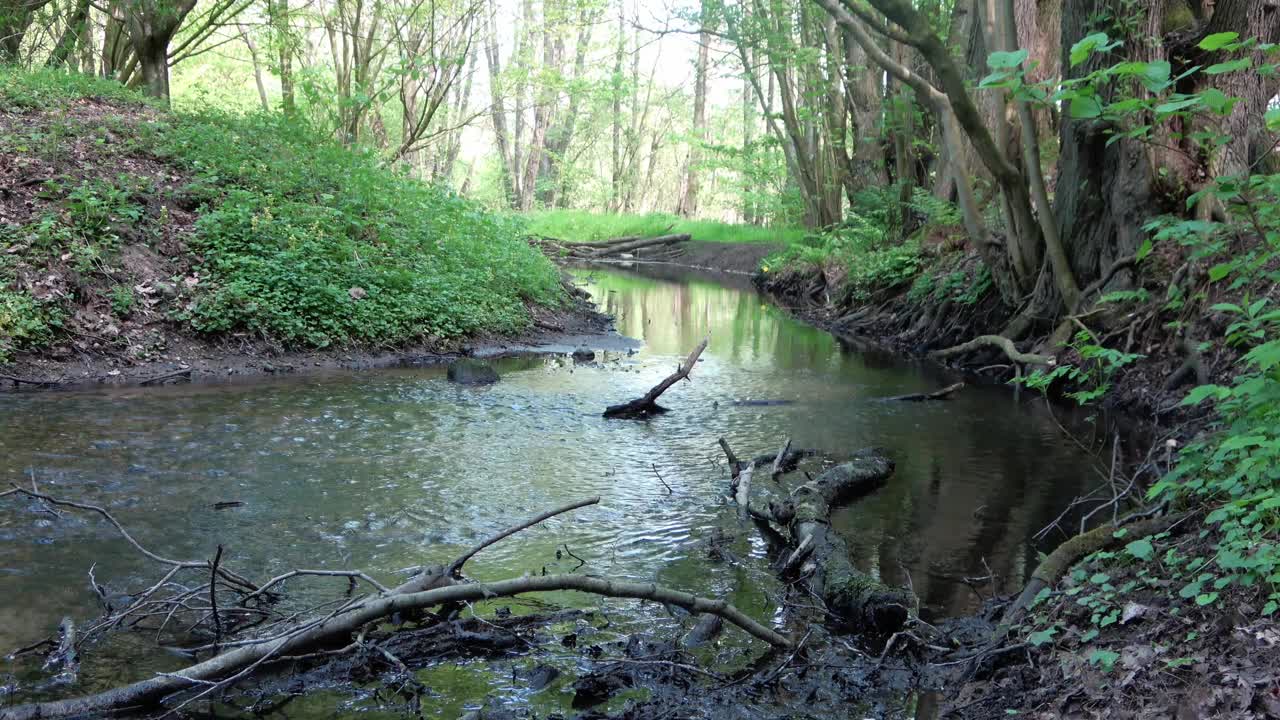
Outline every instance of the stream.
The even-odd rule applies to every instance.
[[[927,618],[956,616],[974,610],[980,601],[965,579],[994,575],[996,592],[1016,592],[1036,561],[1036,552],[1063,539],[1056,533],[1038,544],[1032,537],[1098,480],[1097,460],[1066,439],[1045,404],[1002,387],[971,386],[943,402],[882,402],[885,396],[935,390],[956,380],[939,369],[870,350],[851,348],[761,299],[743,278],[683,274],[670,270],[578,270],[577,277],[624,334],[644,341],[639,350],[600,352],[592,363],[577,364],[564,354],[495,359],[501,382],[478,388],[449,384],[443,367],[329,373],[235,383],[0,396],[0,483],[36,484],[48,494],[104,505],[145,545],[168,557],[209,558],[222,543],[225,563],[263,578],[294,568],[359,568],[394,585],[400,567],[449,561],[483,537],[542,511],[598,493],[602,503],[548,522],[484,551],[467,565],[470,576],[486,581],[532,573],[577,571],[665,586],[730,601],[763,621],[773,619],[778,583],[769,571],[764,545],[749,526],[739,527],[722,499],[729,480],[716,439],[724,436],[743,457],[775,451],[788,436],[796,447],[847,453],[874,445],[885,449],[899,463],[886,488],[837,512],[832,523],[848,540],[857,566],[893,585],[911,585]],[[0,509],[0,654],[54,634],[63,615],[88,620],[100,612],[87,580],[89,568],[111,593],[137,592],[159,573],[99,518],[68,512],[57,518],[31,502],[6,498]],[[434,696],[423,716],[452,719],[483,701],[529,706],[541,714],[568,710],[571,694],[560,682],[534,693],[514,673],[515,660],[430,667],[419,675]],[[183,664],[147,644],[148,637],[124,634],[87,652],[78,686],[37,693],[43,697],[96,690]],[[608,611],[610,638],[641,627],[659,635],[677,635],[693,621],[661,606],[562,593],[543,600]],[[602,419],[604,406],[641,396],[707,335],[711,342],[691,377],[662,396],[671,412],[646,422]],[[279,717],[401,717],[369,697],[336,690],[303,697]],[[739,532],[740,563],[711,562],[700,545],[715,528]],[[313,578],[289,584],[296,603],[342,591],[346,581]],[[23,688],[43,676],[27,664],[0,661],[0,687],[11,677]],[[752,647],[741,633],[729,627],[720,642]],[[577,659],[542,659],[572,669]]]

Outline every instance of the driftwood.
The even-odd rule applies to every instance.
[[[790,639],[752,619],[725,601],[708,599],[646,583],[617,582],[578,574],[529,576],[488,583],[467,583],[457,574],[469,559],[494,543],[563,512],[597,503],[599,498],[583,500],[543,514],[487,538],[448,565],[421,569],[411,580],[391,590],[359,571],[294,570],[258,585],[227,569],[221,562],[221,554],[211,562],[169,560],[141,546],[105,509],[62,500],[16,487],[0,495],[22,495],[60,506],[95,512],[104,517],[142,554],[170,568],[164,578],[124,611],[110,615],[111,625],[119,625],[128,614],[140,609],[154,612],[148,599],[184,569],[202,569],[210,582],[204,587],[178,596],[176,607],[203,592],[216,613],[215,586],[240,594],[223,599],[223,614],[213,621],[219,632],[214,644],[185,651],[189,655],[212,650],[216,655],[180,671],[160,674],[145,680],[84,697],[0,708],[0,720],[29,720],[107,714],[127,708],[153,705],[182,692],[184,699],[174,710],[233,684],[274,663],[293,659],[317,647],[337,648],[323,654],[340,654],[361,647],[362,639],[350,639],[363,628],[397,614],[406,617],[430,607],[512,596],[525,593],[570,590],[612,597],[654,601],[720,617],[773,646],[790,647]],[[222,635],[223,616],[230,619],[250,608],[249,600],[266,598],[274,587],[298,575],[344,576],[354,588],[357,577],[366,581],[376,592],[352,597],[302,620],[296,614],[261,629],[256,635]],[[53,657],[73,672],[75,625],[64,621],[61,648]]]
[[[797,549],[809,544],[813,547],[799,569],[812,593],[823,599],[842,629],[854,631],[871,629],[881,632],[895,631],[905,623],[914,604],[911,592],[888,587],[853,567],[846,542],[830,528],[829,515],[833,506],[880,487],[893,471],[893,462],[879,454],[870,454],[831,468],[791,493],[791,503],[795,511],[789,525]]]
[[[58,387],[60,383],[56,381],[51,381],[33,380],[4,374],[0,374],[0,380],[12,384],[13,389],[18,389],[23,385],[28,385],[40,389],[45,389]]]
[[[945,400],[951,395],[965,387],[965,382],[959,382],[936,391],[928,393],[918,393],[908,394],[883,398],[884,402],[900,401],[911,402],[922,401]]]
[[[496,582],[452,585],[427,591],[359,599],[349,602],[330,614],[307,624],[298,632],[241,646],[179,672],[170,673],[87,697],[25,705],[0,710],[0,720],[32,720],[102,713],[140,705],[153,704],[172,694],[194,688],[215,688],[244,677],[263,665],[314,647],[348,638],[360,628],[393,615],[449,603],[472,602],[533,592],[572,590],[610,597],[642,599],[678,606],[693,612],[718,614],[754,636],[777,647],[790,647],[790,641],[778,633],[761,625],[727,602],[708,599],[646,583],[617,582],[578,575],[529,576]]]
[[[139,385],[144,386],[155,384],[162,384],[170,380],[182,380],[186,382],[191,382],[192,376],[192,369],[182,369],[146,379],[139,382]]]
[[[540,247],[543,251],[556,256],[584,260],[597,260],[613,258],[622,255],[652,248],[676,246],[691,240],[690,234],[665,234],[655,237],[633,236],[615,238],[599,242],[570,242],[548,237],[531,238],[532,242]]]
[[[607,418],[642,418],[667,411],[656,403],[657,399],[667,390],[677,382],[688,377],[699,357],[706,347],[709,340],[704,339],[675,371],[642,397],[623,404],[609,406],[602,415]]]
[[[742,476],[748,476],[747,465],[731,484],[731,494],[742,510],[756,522],[763,532],[777,524],[789,530],[792,550],[781,565],[783,575],[801,579],[812,593],[824,601],[836,626],[841,630],[891,632],[905,624],[915,600],[909,592],[890,588],[855,568],[850,560],[848,547],[843,538],[831,530],[828,518],[833,507],[878,489],[893,472],[893,462],[879,453],[865,451],[848,461],[835,465],[794,490],[785,498],[767,498],[768,493],[761,491],[753,499],[748,482],[742,482]],[[723,438],[720,443],[733,464],[735,456]]]

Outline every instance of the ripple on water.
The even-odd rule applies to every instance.
[[[223,543],[241,568],[358,567],[382,575],[407,566],[447,561],[482,538],[540,511],[596,494],[602,504],[562,517],[485,551],[468,568],[482,578],[575,568],[566,546],[595,572],[667,582],[685,590],[721,595],[747,592],[769,577],[759,536],[722,509],[727,478],[715,439],[725,436],[742,457],[773,451],[789,436],[796,446],[846,452],[872,445],[885,447],[900,463],[885,489],[832,518],[849,537],[858,564],[899,583],[905,567],[928,609],[942,613],[963,611],[972,603],[967,589],[948,578],[986,573],[983,563],[1014,586],[1032,557],[1030,536],[1061,510],[1091,474],[1089,459],[1058,439],[1056,427],[1040,406],[1020,404],[1004,390],[971,388],[945,403],[882,403],[875,398],[933,388],[947,381],[917,367],[846,352],[829,336],[796,323],[749,293],[696,282],[677,284],[598,272],[589,288],[618,319],[620,331],[645,338],[647,348],[632,357],[603,353],[598,364],[574,366],[559,359],[498,361],[502,382],[482,389],[450,385],[439,367],[277,380],[242,385],[173,387],[141,391],[9,396],[0,424],[4,482],[28,482],[32,470],[46,490],[109,505],[145,544],[168,555],[201,558]],[[0,646],[18,646],[44,635],[65,613],[94,611],[81,589],[88,565],[98,561],[97,577],[119,589],[134,586],[152,571],[98,522],[32,527],[34,509],[12,502],[0,506],[0,568],[5,568],[6,602],[25,618],[21,624],[0,622]],[[638,396],[669,372],[698,340],[709,335],[712,342],[692,377],[663,398],[673,412],[646,422],[604,420],[602,407]],[[709,562],[699,544],[716,526],[735,536],[734,554],[755,559],[747,588],[736,572]],[[785,404],[734,406],[733,400],[785,400]],[[245,505],[215,512],[213,503],[238,500]]]

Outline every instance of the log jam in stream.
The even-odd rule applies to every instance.
[[[832,336],[796,322],[731,278],[649,276],[587,269],[576,276],[624,333],[645,341],[639,353],[598,348],[594,361],[576,363],[565,353],[492,360],[502,380],[483,388],[451,385],[440,368],[410,368],[214,386],[200,384],[9,397],[0,426],[5,485],[103,507],[143,546],[161,556],[197,563],[183,584],[194,591],[208,581],[219,545],[218,569],[259,585],[299,568],[326,572],[281,580],[265,605],[220,581],[215,599],[198,590],[189,623],[165,625],[162,615],[106,633],[93,629],[108,607],[124,607],[157,581],[156,567],[103,519],[17,492],[0,501],[0,653],[51,641],[0,666],[7,693],[0,707],[96,694],[210,659],[214,643],[226,648],[268,612],[272,623],[333,601],[321,615],[408,583],[422,567],[445,566],[522,520],[597,494],[600,503],[549,518],[491,546],[466,563],[461,593],[318,646],[188,705],[183,712],[218,711],[219,699],[275,717],[320,718],[343,712],[402,713],[418,707],[426,717],[497,716],[527,707],[541,714],[618,713],[640,696],[686,713],[717,717],[714,703],[752,702],[772,715],[798,711],[786,694],[826,683],[806,711],[839,713],[857,699],[912,704],[913,680],[842,680],[821,665],[875,667],[886,638],[857,624],[938,641],[908,617],[935,623],[972,611],[991,593],[1017,594],[1038,545],[1032,537],[1094,478],[1092,458],[1067,444],[1040,404],[1022,404],[1006,389],[970,385],[939,402],[883,402],[885,398],[935,393],[956,379],[879,355],[845,349]],[[730,605],[789,645],[775,648],[723,617],[720,629],[700,611],[660,594],[650,601],[582,595],[575,590],[608,582],[664,589]],[[733,473],[716,440],[723,438],[752,470],[749,503],[791,500],[790,518],[774,523],[776,548],[728,498]],[[706,340],[691,381],[674,384],[661,399],[670,411],[636,423],[601,418],[604,406],[647,394]],[[832,575],[867,579],[908,607],[906,614],[832,612]],[[827,493],[838,469],[872,446],[894,466],[858,492]],[[50,684],[68,669],[63,619],[80,640],[74,680]],[[530,596],[488,597],[520,577],[532,588],[564,587]],[[157,716],[203,690],[198,686],[172,697]],[[217,601],[221,638],[207,619],[209,599]],[[878,672],[901,666],[897,641]],[[791,438],[777,473],[773,461]]]

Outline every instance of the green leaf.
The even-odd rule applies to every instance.
[[[1213,283],[1227,277],[1234,268],[1234,263],[1220,263],[1210,268],[1208,274],[1209,278]]]
[[[1111,651],[1098,649],[1094,651],[1089,658],[1089,664],[1100,665],[1104,671],[1110,672],[1113,668],[1115,663],[1120,657],[1118,653]]]
[[[1211,593],[1200,594],[1196,596],[1195,601],[1198,606],[1205,606],[1211,604],[1217,600],[1220,594],[1216,592],[1209,592]]]
[[[1108,43],[1109,39],[1106,33],[1094,33],[1082,39],[1073,45],[1070,51],[1070,63],[1072,67],[1076,67],[1087,60],[1097,48],[1104,46]]]
[[[1235,32],[1222,32],[1209,35],[1199,43],[1199,48],[1208,51],[1215,51],[1221,49],[1234,42],[1239,38],[1239,33]]]
[[[1264,117],[1267,129],[1274,132],[1275,131],[1280,130],[1280,108],[1274,108],[1267,111]]]
[[[1151,542],[1148,539],[1144,538],[1128,543],[1125,547],[1126,552],[1139,560],[1149,560],[1153,555],[1154,550]]]
[[[1137,252],[1136,258],[1140,261],[1146,258],[1151,252],[1153,248],[1153,244],[1150,238],[1146,238]]]
[[[1101,117],[1103,109],[1101,104],[1096,97],[1088,96],[1078,96],[1071,99],[1070,108],[1071,117],[1075,119],[1089,119]]]
[[[1248,58],[1242,58],[1236,60],[1209,66],[1204,72],[1209,75],[1216,75],[1239,71],[1249,68],[1252,61]]]
[[[1027,50],[1024,49],[1016,51],[1000,51],[991,53],[988,58],[988,66],[994,70],[1001,69],[1011,69],[1019,67],[1027,58],[1029,54]]]
[[[1197,96],[1179,99],[1160,104],[1154,110],[1159,114],[1169,114],[1178,112],[1198,104],[1201,102],[1201,98]]]
[[[1052,642],[1052,638],[1057,632],[1056,626],[1040,631],[1031,633],[1028,637],[1028,641],[1034,648]]]

